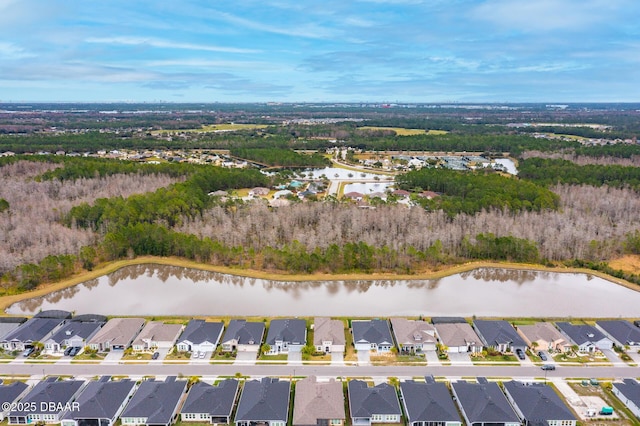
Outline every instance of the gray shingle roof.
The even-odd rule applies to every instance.
[[[614,382],[613,385],[619,392],[625,396],[628,400],[633,401],[636,406],[640,408],[640,383],[632,379],[624,379],[622,383]]]
[[[187,380],[177,380],[173,377],[168,377],[164,382],[152,380],[148,380],[141,383],[134,395],[121,415],[121,417],[128,417],[147,418],[147,424],[168,424],[179,401],[186,388],[187,384]]]
[[[35,314],[33,318],[40,318],[61,319],[69,319],[73,318],[71,312],[66,311],[62,310],[44,310],[46,311],[41,311]]]
[[[409,422],[459,422],[460,418],[446,384],[428,380],[423,383],[408,380],[400,383],[400,387],[406,412]]]
[[[265,328],[265,324],[262,322],[248,322],[245,320],[238,320],[234,319],[229,322],[223,337],[222,341],[225,342],[235,339],[238,343],[243,345],[252,344],[260,345],[261,343]]]
[[[235,399],[238,389],[239,382],[234,379],[226,379],[214,386],[203,382],[198,382],[193,385],[181,410],[181,413],[207,413],[214,417],[223,417],[230,416],[234,405]]]
[[[58,381],[56,377],[52,377],[35,385],[21,401],[25,403],[24,407],[29,407],[30,403],[35,403],[36,413],[42,413],[39,408],[48,406],[49,403],[60,404],[65,404],[71,400],[85,382],[81,380],[64,380]],[[34,413],[33,411],[12,411],[9,416],[25,416]]]
[[[86,339],[93,334],[96,330],[104,325],[104,323],[98,322],[73,322],[73,321],[66,324],[49,338],[59,344],[63,342],[66,339],[76,336]]]
[[[0,403],[10,402],[14,402],[18,396],[19,396],[27,389],[28,385],[19,381],[15,381],[9,384],[0,384]]]
[[[389,384],[383,383],[373,387],[369,387],[366,382],[358,380],[351,380],[348,384],[348,392],[350,412],[352,418],[369,417],[374,414],[391,415],[402,415],[397,394],[395,388]]]
[[[270,322],[269,330],[267,336],[266,343],[270,345],[274,345],[276,341],[289,342],[299,344],[306,344],[306,321],[301,319],[275,319]]]
[[[282,421],[287,422],[288,418],[288,414],[290,393],[290,382],[286,381],[280,381],[274,378],[263,378],[261,381],[255,380],[246,382],[237,408],[236,418],[236,422],[243,421]]]
[[[640,328],[635,326],[628,321],[622,320],[611,320],[607,321],[597,321],[596,324],[617,341],[624,345],[629,345],[633,346],[640,345]]]
[[[39,318],[33,317],[22,324],[16,329],[5,336],[3,340],[9,341],[14,340],[21,342],[34,341],[42,341],[47,335],[64,321],[63,319],[47,318]]]
[[[135,385],[134,381],[128,380],[110,381],[110,376],[103,376],[99,381],[91,381],[83,390],[77,399],[79,406],[79,410],[75,411],[69,411],[64,418],[69,419],[113,419],[121,405],[125,401]]]
[[[388,322],[385,320],[373,319],[375,320],[361,321],[352,321],[353,341],[356,342],[365,342],[381,344],[388,344],[393,345],[393,341]]]
[[[503,383],[506,392],[509,394],[527,421],[534,423],[538,423],[547,420],[577,420],[576,418],[551,387],[545,384],[538,383],[532,384],[525,384],[521,382],[513,381]]]
[[[587,324],[581,325],[575,325],[568,322],[556,322],[556,326],[568,336],[575,344],[580,345],[590,342],[597,342],[605,338],[604,334],[593,326]]]
[[[452,387],[459,403],[467,419],[472,423],[493,422],[499,423],[508,422],[520,423],[518,417],[497,384],[492,382],[484,383],[469,383],[464,381],[452,382]]]
[[[185,328],[181,336],[179,337],[178,342],[187,341],[196,344],[200,344],[207,341],[217,344],[222,332],[223,326],[223,322],[208,322],[198,319],[191,319]]]
[[[510,346],[521,347],[528,346],[508,321],[502,320],[474,320],[474,325],[479,335],[484,341],[485,345],[492,346],[502,344],[509,344]]]

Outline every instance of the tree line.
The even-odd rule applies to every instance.
[[[234,148],[230,151],[232,155],[239,158],[253,161],[275,167],[318,167],[320,168],[329,166],[331,163],[329,159],[322,155],[317,153],[309,154],[301,154],[289,149],[267,148],[256,148],[252,149],[244,148]]]

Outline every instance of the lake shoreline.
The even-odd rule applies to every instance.
[[[143,256],[133,259],[115,261],[102,265],[92,271],[87,271],[76,275],[71,278],[55,283],[43,285],[33,291],[0,297],[0,316],[12,316],[4,311],[15,303],[25,300],[44,296],[56,291],[62,290],[102,276],[107,275],[127,266],[147,264],[173,266],[225,274],[241,277],[261,279],[280,282],[337,281],[386,280],[428,280],[437,279],[481,268],[499,268],[515,270],[524,270],[561,273],[580,273],[595,276],[640,293],[640,286],[608,275],[598,271],[581,268],[546,267],[542,265],[492,262],[469,262],[458,265],[453,265],[437,270],[423,271],[412,274],[375,273],[367,274],[281,274],[249,269],[244,269],[204,264],[173,257],[164,257]]]

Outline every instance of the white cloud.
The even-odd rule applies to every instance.
[[[238,48],[202,44],[182,43],[152,38],[140,37],[119,36],[121,37],[94,37],[84,40],[88,43],[122,45],[145,46],[149,46],[157,48],[162,48],[186,50],[211,51],[215,52],[236,53],[259,53],[259,50]]]
[[[35,56],[35,55],[26,51],[22,48],[12,43],[4,42],[0,41],[0,57],[3,59],[19,59],[31,57]]]
[[[229,23],[246,28],[270,33],[297,37],[301,37],[315,39],[327,39],[336,37],[334,31],[324,27],[314,24],[301,24],[293,23],[290,25],[271,25],[243,18],[224,12],[216,12],[216,17],[221,19]]]

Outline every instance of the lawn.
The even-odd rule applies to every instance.
[[[368,126],[364,126],[359,128],[359,130],[369,130],[373,131],[384,130],[389,130],[395,132],[399,136],[408,136],[429,134],[430,135],[440,135],[447,134],[447,131],[439,130],[431,130],[427,131],[423,129],[412,129],[397,127],[388,127]]]

